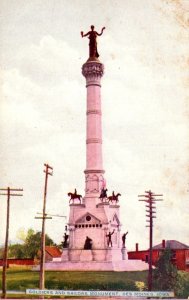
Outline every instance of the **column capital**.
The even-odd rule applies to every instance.
[[[86,78],[87,86],[92,85],[96,85],[100,86],[100,80],[104,73],[104,65],[101,63],[97,61],[89,61],[84,64],[83,63],[82,70],[82,75]]]

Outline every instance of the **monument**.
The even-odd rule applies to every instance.
[[[97,36],[102,36],[105,27],[102,28],[101,33],[96,32],[91,25],[91,30],[85,34],[82,31],[80,36],[89,38],[89,57],[82,67],[82,74],[86,80],[87,97],[86,114],[87,118],[86,139],[86,157],[85,182],[85,193],[83,197],[77,193],[77,190],[68,193],[70,210],[68,225],[64,234],[63,251],[60,261],[53,261],[45,265],[45,269],[76,270],[104,270],[111,271],[140,270],[147,269],[148,265],[142,262],[136,261],[128,261],[125,240],[126,235],[122,238],[121,231],[121,225],[119,213],[120,206],[119,199],[120,193],[109,192],[106,186],[106,181],[104,177],[102,150],[102,129],[101,120],[102,116],[101,103],[101,79],[104,73],[104,65],[98,60],[99,54],[97,48]]]

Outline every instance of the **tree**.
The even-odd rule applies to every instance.
[[[8,252],[8,257],[11,258],[21,259],[24,258],[30,258],[27,253],[26,250],[26,239],[27,239],[31,238],[29,237],[35,234],[35,231],[32,229],[31,228],[26,231],[25,232],[24,228],[20,228],[17,233],[17,238],[18,238],[23,242],[21,243],[20,243],[9,245]]]
[[[26,231],[23,227],[18,230],[16,235],[18,239],[22,241],[23,242],[27,241],[26,240],[26,238],[30,237],[29,236],[34,234],[36,232],[31,228],[30,228]]]
[[[20,259],[25,258],[24,244],[12,244],[14,245],[10,245],[8,251],[8,257],[11,258],[15,258]]]
[[[26,257],[31,258],[35,258],[37,255],[40,249],[41,245],[41,232],[38,232],[31,234],[26,237],[25,246],[25,253]],[[54,245],[54,243],[52,239],[46,234],[45,237],[45,245]]]
[[[156,265],[156,269],[153,272],[153,289],[157,290],[166,291],[173,291],[178,295],[183,292],[182,291],[182,279],[178,272],[177,268],[173,264],[171,261],[172,257],[172,253],[171,249],[164,249]]]
[[[21,240],[22,240],[22,244],[14,244],[9,246],[8,255],[9,258],[15,258],[19,259],[26,258],[35,258],[40,250],[41,246],[41,232],[36,232],[32,229],[30,228],[26,233],[23,229],[19,230],[17,237]],[[55,245],[52,239],[46,234],[45,237],[45,241],[46,245]],[[4,257],[3,256],[3,249],[4,248],[0,249],[0,256]]]

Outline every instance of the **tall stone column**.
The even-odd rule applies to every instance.
[[[102,141],[101,106],[101,78],[104,72],[104,65],[97,60],[92,61],[88,60],[82,67],[82,75],[86,78],[87,98],[87,122],[86,145],[86,170],[84,171],[85,175],[86,183],[85,187],[86,197],[96,196],[95,194],[99,193],[104,183],[104,179],[103,176],[104,172],[103,168],[102,147]]]

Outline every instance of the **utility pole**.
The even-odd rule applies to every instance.
[[[23,192],[23,189],[15,189],[8,187],[9,188],[4,188],[0,189],[0,191],[5,191],[2,193],[0,193],[0,195],[4,195],[7,196],[7,210],[6,227],[6,231],[5,242],[3,259],[3,263],[2,278],[2,298],[6,298],[6,276],[7,264],[8,248],[9,232],[9,228],[10,210],[10,197],[13,196],[23,196],[23,194],[17,193],[14,192]]]
[[[157,213],[155,211],[156,208],[155,203],[157,201],[162,201],[162,199],[157,199],[154,197],[164,196],[161,194],[155,194],[149,190],[150,191],[145,191],[145,195],[138,195],[138,197],[144,197],[147,199],[139,199],[139,201],[143,201],[147,203],[146,208],[148,209],[146,210],[147,214],[146,217],[149,219],[145,220],[150,223],[145,227],[149,227],[149,250],[148,261],[149,265],[148,280],[148,291],[151,291],[152,289],[152,256],[153,238],[153,219],[157,217],[153,214]]]
[[[43,208],[43,212],[41,217],[35,217],[39,219],[39,218],[42,219],[42,224],[41,243],[41,249],[40,268],[40,282],[39,287],[40,289],[44,289],[45,287],[45,272],[44,268],[45,258],[45,220],[48,219],[52,219],[52,217],[48,217],[46,213],[46,203],[47,191],[48,175],[52,176],[53,174],[53,168],[48,165],[49,164],[44,164],[45,168],[44,173],[45,171],[45,182],[44,191]]]

